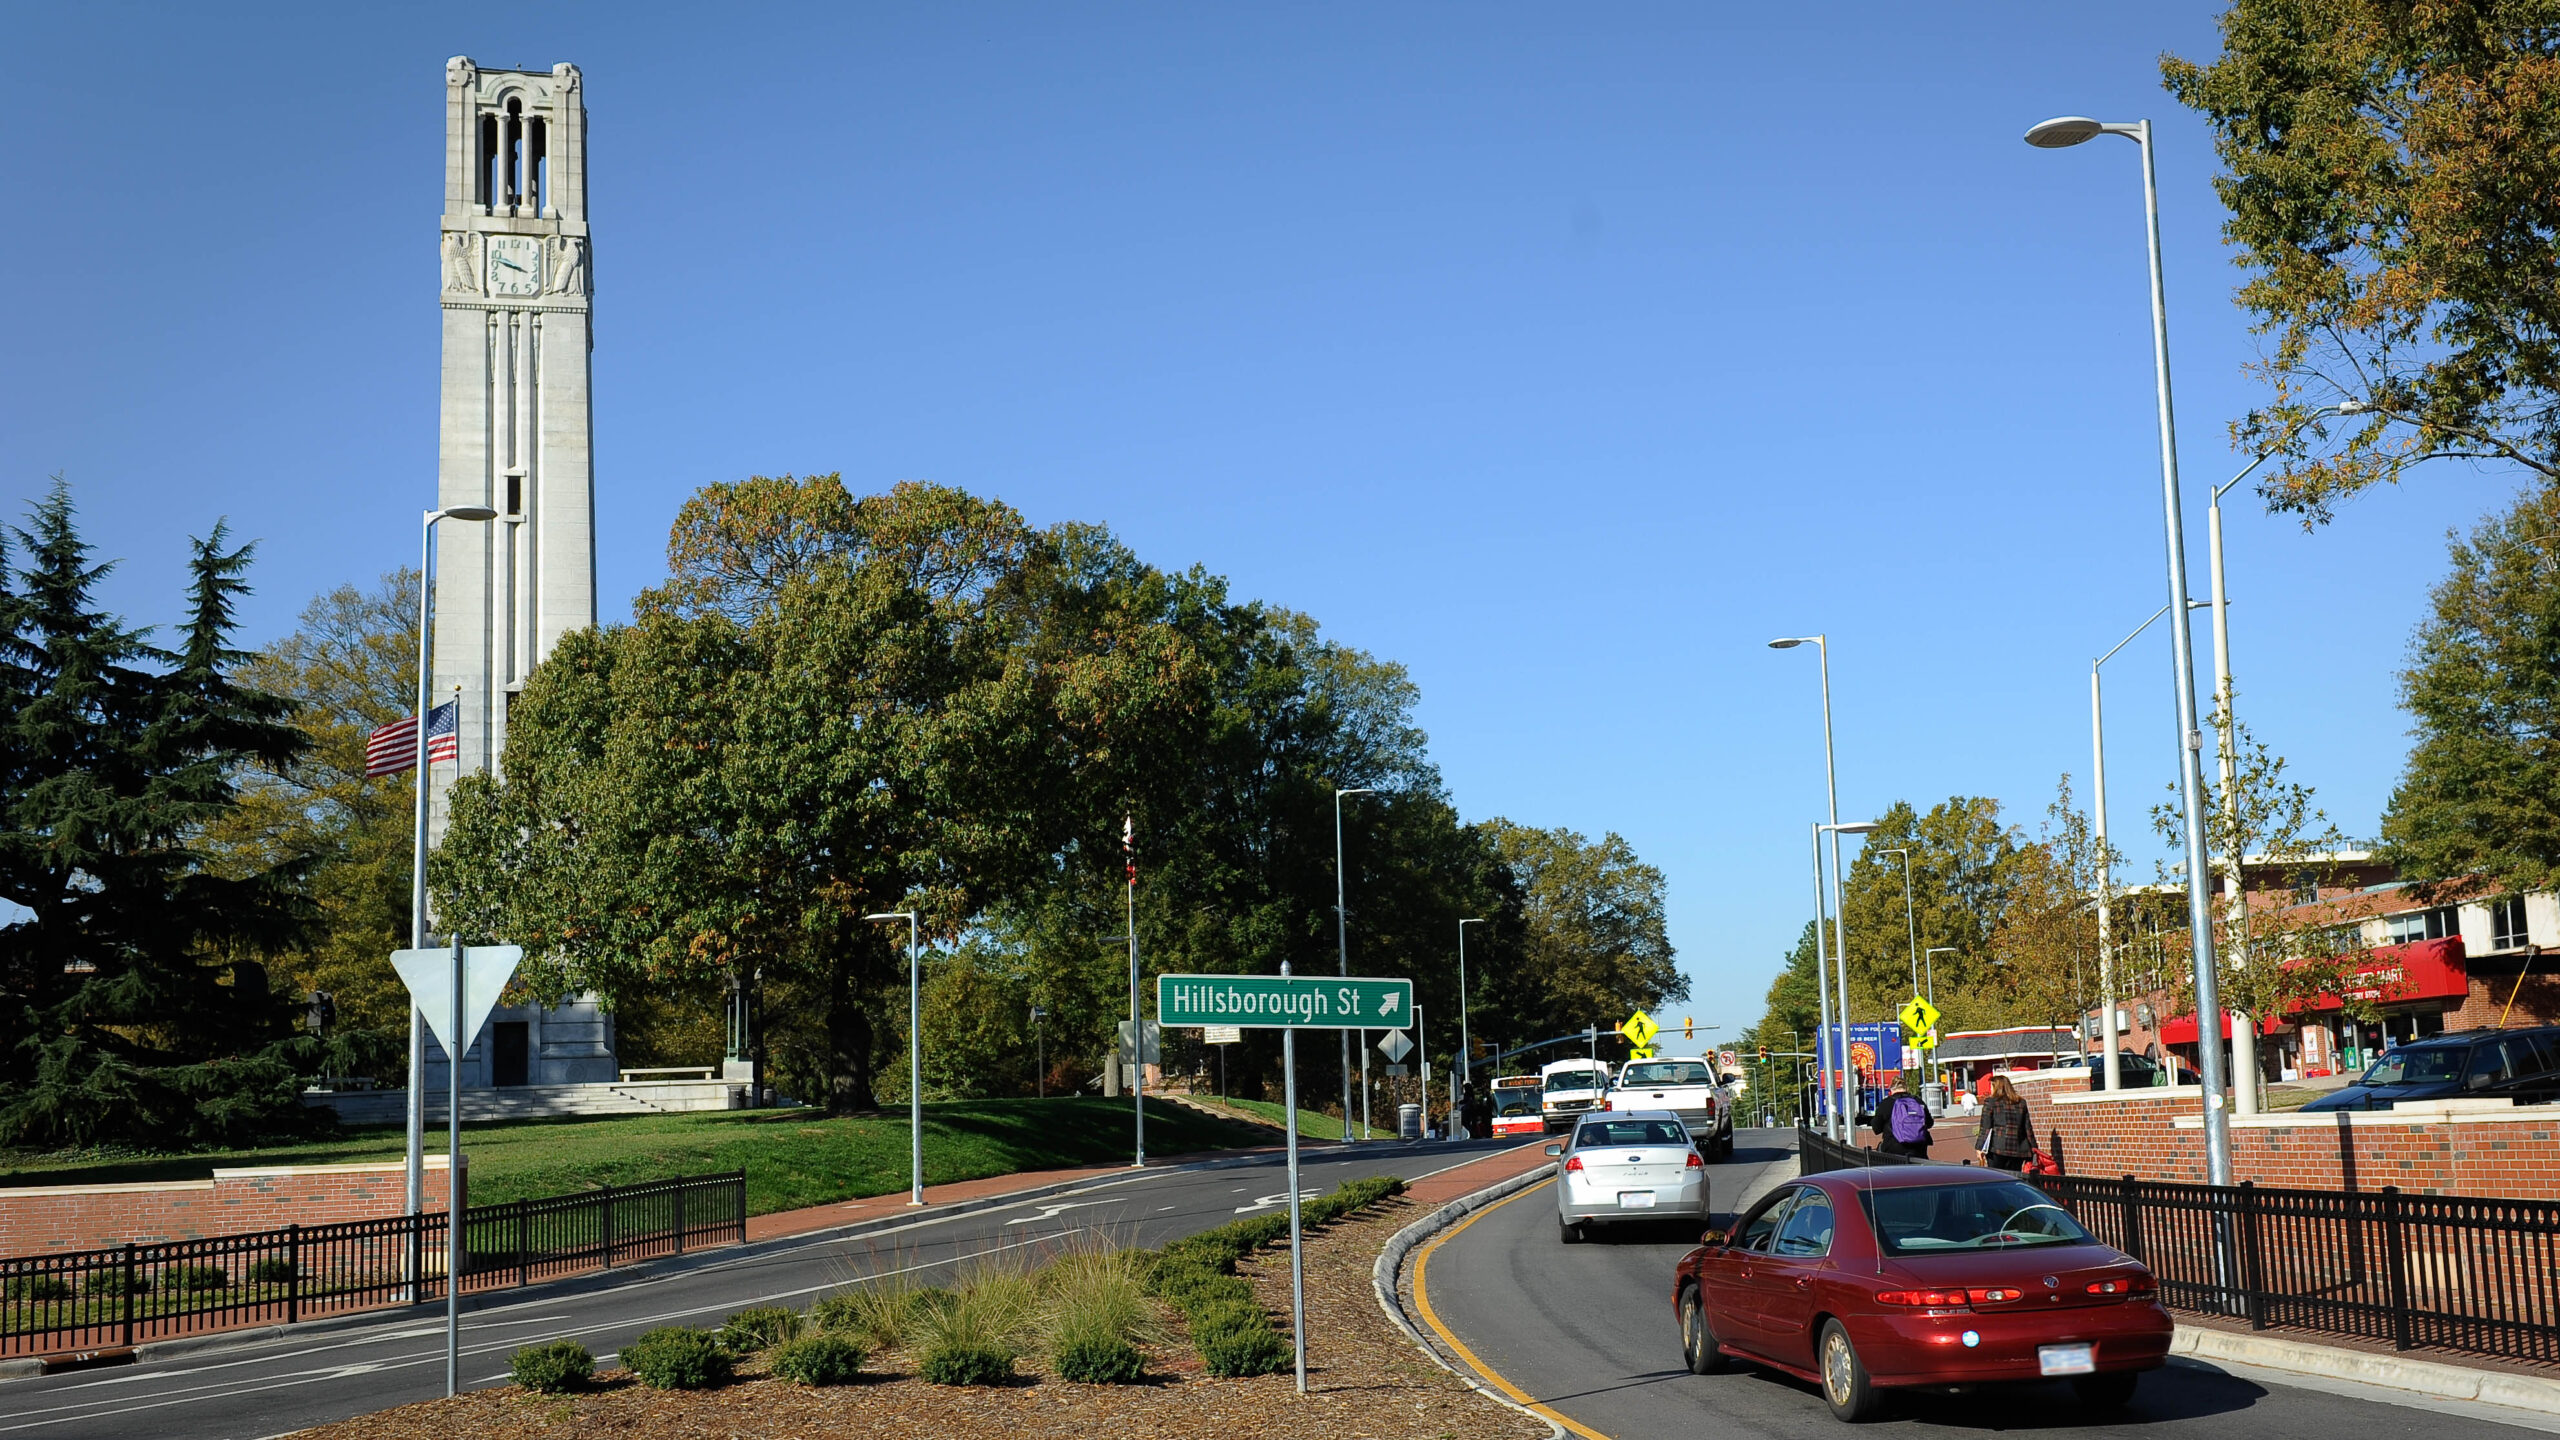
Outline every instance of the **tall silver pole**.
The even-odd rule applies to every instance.
[[[464,1053],[469,1049],[469,1038],[462,1034],[464,971],[464,948],[458,933],[452,939],[448,1068],[449,1090],[448,1137],[448,1248],[446,1277],[447,1309],[445,1372],[447,1397],[456,1394],[458,1383],[458,1301],[463,1272],[465,1217],[463,1183],[464,1161],[459,1148],[459,1077]]]
[[[2105,1089],[2113,1094],[2121,1089],[2121,1065],[2118,1053],[2117,998],[2110,933],[2112,865],[2108,840],[2106,786],[2104,763],[2100,662],[2093,662],[2091,676],[2093,756],[2092,819],[2100,869],[2097,900],[2097,942],[2101,983],[2103,1052],[2102,1064]]]
[[[906,914],[910,929],[910,1098],[911,1122],[911,1207],[925,1204],[923,1195],[921,1141],[920,996],[919,938],[917,913],[911,911]]]
[[[1132,1085],[1134,1124],[1134,1149],[1133,1168],[1143,1168],[1145,1162],[1144,1139],[1144,1040],[1140,993],[1140,955],[1134,921],[1134,861],[1127,868],[1126,892],[1129,957],[1130,1017],[1133,1056]]]
[[[1833,961],[1836,968],[1840,1019],[1840,1068],[1841,1114],[1845,1139],[1855,1135],[1856,1078],[1851,1055],[1850,985],[1846,959],[1845,924],[1841,893],[1842,875],[1839,854],[1839,832],[1836,820],[1830,829],[1832,870],[1830,879],[1832,916],[1834,931]]]
[[[1342,1047],[1343,1129],[1345,1142],[1365,1137],[1367,1127],[1368,1053],[1365,1031],[1339,1031]],[[1365,788],[1336,789],[1334,796],[1334,813],[1336,837],[1337,921],[1339,973],[1347,977],[1347,894],[1344,866],[1342,803],[1345,796],[1375,793]],[[1351,1053],[1355,1032],[1360,1051],[1361,1137],[1354,1137]]]
[[[2177,739],[2194,986],[2196,996],[2209,1184],[2231,1184],[2231,1154],[2221,1037],[2223,1024],[2211,923],[2213,918],[2200,760],[2202,741],[2197,718],[2167,331],[2153,143],[2148,119],[2135,126],[2142,159],[2155,353],[2155,364],[2177,707]]]
[[[2208,517],[2216,710],[2222,717],[2217,741],[2221,803],[2227,822],[2236,833],[2239,801],[2236,785],[2236,730],[2232,715],[2233,699],[2220,492],[2214,491]],[[2233,1036],[2233,1102],[2242,1117],[2259,1113],[2261,1080],[2255,1016],[2234,1011]],[[2224,910],[2238,922],[2245,922],[2241,845],[2235,837],[2228,837],[2222,867],[2225,877]],[[2228,960],[2236,972],[2247,965],[2245,949],[2234,936]]]
[[[1303,1242],[1300,1208],[1300,1171],[1297,1090],[1295,1066],[1295,1027],[1283,1028],[1284,1092],[1284,1112],[1292,1290],[1292,1336],[1297,1392],[1306,1392],[1306,1371]],[[1285,977],[1291,974],[1290,962],[1282,960],[1279,973]]]
[[[422,518],[418,649],[417,728],[413,773],[415,796],[413,840],[411,949],[424,949],[427,935],[427,907],[425,877],[428,823],[428,787],[426,719],[431,681],[430,648],[433,530],[439,512],[427,511]],[[423,1161],[425,1021],[414,999],[409,1009],[409,1054],[407,1095],[405,1187],[406,1213],[417,1216],[423,1210]]]
[[[1832,1024],[1824,922],[1827,918],[1824,899],[1820,825],[1817,821],[1811,830],[1814,889],[1816,912],[1814,931],[1817,944],[1816,974],[1819,1015],[1815,1061],[1817,1079],[1823,1095],[1824,1129],[1827,1136],[1835,1140],[1840,1139],[1838,1110],[1831,1098],[1833,1093],[1826,1055],[1829,1049]]]

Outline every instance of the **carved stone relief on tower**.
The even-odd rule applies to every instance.
[[[447,293],[478,294],[480,289],[470,234],[458,231],[446,233],[443,238],[444,274],[444,289]]]
[[[581,237],[566,235],[553,236],[548,243],[548,281],[545,293],[567,295],[586,295],[588,291],[586,241]]]

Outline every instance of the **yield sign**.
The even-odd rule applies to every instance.
[[[1377,1044],[1377,1049],[1385,1055],[1390,1062],[1400,1064],[1413,1049],[1412,1043],[1402,1030],[1389,1030]]]
[[[512,945],[463,947],[462,1017],[464,1040],[460,1043],[447,1031],[452,1027],[454,951],[451,947],[395,950],[390,960],[449,1059],[467,1054],[470,1040],[475,1039],[523,956],[522,947]]]
[[[1659,1026],[1648,1014],[1638,1009],[1617,1029],[1636,1049],[1648,1049],[1652,1041],[1659,1033]]]
[[[1923,997],[1914,995],[1897,1013],[1906,1034],[1916,1038],[1934,1029],[1940,1017],[1940,1012]]]

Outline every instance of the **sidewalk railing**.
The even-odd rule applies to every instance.
[[[444,1299],[448,1250],[446,1214],[439,1212],[0,1260],[0,1356],[128,1347],[151,1339],[257,1324],[289,1323],[361,1309]],[[550,1277],[745,1240],[745,1172],[672,1179],[468,1209],[464,1212],[462,1293],[506,1289]]]
[[[2437,1349],[2542,1363],[2560,1362],[2560,1201],[2415,1194],[2398,1190],[2305,1190],[2069,1176],[2027,1177],[2069,1211],[2097,1238],[2142,1261],[2157,1277],[2164,1304],[2187,1312],[2247,1321],[2253,1329],[2283,1328],[2390,1343],[2396,1350]],[[1839,1145],[1813,1132],[1798,1132],[1801,1173],[1914,1162]]]

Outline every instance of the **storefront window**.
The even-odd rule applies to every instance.
[[[2490,905],[2491,923],[2491,948],[2500,951],[2525,948],[2529,942],[2524,898],[2520,896],[2508,896],[2495,901]]]

